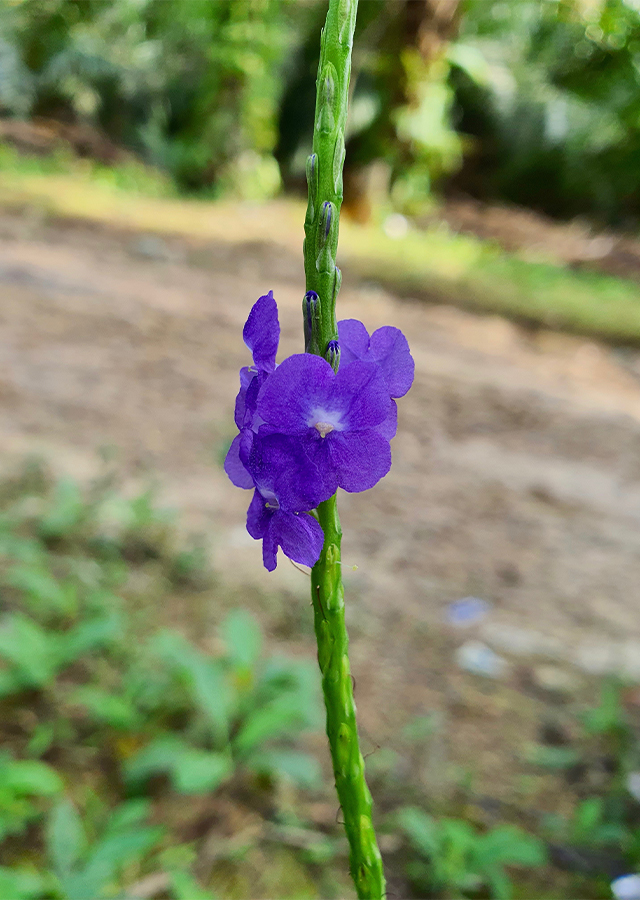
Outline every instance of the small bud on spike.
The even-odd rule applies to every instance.
[[[317,154],[313,153],[307,158],[306,167],[306,173],[308,188],[308,202],[305,225],[309,226],[313,223],[316,213],[318,186],[318,159]]]
[[[338,222],[337,209],[331,201],[326,201],[322,204],[317,229],[317,244],[318,254],[316,258],[316,267],[318,272],[332,274],[335,270],[335,232]]]
[[[318,294],[315,291],[311,290],[305,294],[303,301],[303,315],[305,348],[305,352],[319,354],[319,342],[321,319],[320,302]]]
[[[334,131],[336,120],[336,89],[337,73],[335,68],[332,63],[327,62],[322,71],[319,84],[319,111],[317,117],[317,129],[322,133],[328,134]]]
[[[332,340],[328,342],[325,357],[336,373],[338,371],[340,359],[340,346],[338,340]]]

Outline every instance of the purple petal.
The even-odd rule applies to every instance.
[[[372,363],[356,360],[340,368],[335,378],[329,402],[330,408],[339,410],[342,414],[341,421],[345,430],[362,430],[372,428],[385,420],[389,412],[390,400],[388,389],[379,367]]]
[[[348,319],[338,322],[338,331],[341,349],[341,358],[343,363],[351,362],[356,359],[364,359],[369,347],[369,335],[364,325],[358,320],[352,319]]]
[[[279,508],[285,511],[298,512],[311,510],[331,495],[328,491],[326,473],[326,460],[320,460],[314,455],[310,456],[307,452],[308,442],[299,437],[279,434],[267,434],[261,429],[260,434],[254,438],[248,465],[256,486],[263,496],[276,498]]]
[[[317,431],[313,430],[300,439],[303,446],[309,469],[313,474],[318,494],[318,503],[328,499],[337,491],[338,485],[335,470],[331,461],[329,446],[326,439],[322,439]]]
[[[254,487],[253,479],[241,460],[241,446],[243,435],[239,434],[234,439],[229,449],[224,462],[224,470],[233,484],[238,487],[245,489],[249,489]]]
[[[391,405],[387,417],[380,425],[376,426],[374,430],[388,441],[392,440],[395,436],[397,432],[397,405],[395,401],[391,399]]]
[[[329,364],[321,358],[310,354],[296,354],[286,359],[265,382],[258,397],[257,411],[264,421],[277,427],[284,434],[303,434],[308,430],[311,413],[315,408],[324,406],[330,396],[334,374]]]
[[[270,521],[274,514],[274,510],[268,508],[264,499],[256,489],[248,509],[246,526],[249,534],[255,539],[260,539],[265,535]]]
[[[253,366],[249,367],[245,366],[240,369],[240,377],[241,391],[246,391],[249,385],[257,374],[258,370]]]
[[[261,387],[270,375],[265,371],[254,372],[246,368],[241,370],[241,388],[236,398],[234,420],[238,429],[249,428],[256,430],[262,424],[262,420],[256,413],[258,396]],[[250,373],[248,379],[243,378],[243,373]]]
[[[391,464],[391,455],[389,442],[374,430],[359,432],[333,432],[327,438],[331,460],[335,469],[339,486],[349,492],[358,492],[371,488],[389,471]]]
[[[391,397],[398,398],[404,396],[411,387],[414,377],[415,364],[411,354],[407,340],[399,329],[390,326],[386,326],[379,329],[371,336],[370,349],[367,359],[373,360],[379,364],[386,379]]]
[[[277,553],[278,545],[275,533],[271,527],[272,522],[270,522],[263,538],[262,548],[263,564],[268,571],[274,571],[277,566]]]
[[[243,338],[246,345],[252,352],[254,362],[257,368],[271,373],[275,368],[275,360],[278,348],[280,329],[276,302],[273,297],[273,292],[269,290],[269,293],[259,298],[252,308],[243,330]]]
[[[246,389],[241,388],[236,397],[234,413],[234,421],[239,430],[244,427],[246,412]]]
[[[305,514],[298,515],[289,512],[277,511],[269,525],[269,530],[275,542],[280,546],[287,557],[300,564],[312,566],[317,562],[323,547],[324,535],[321,526],[311,515]]]

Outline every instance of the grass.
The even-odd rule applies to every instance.
[[[357,229],[347,224],[343,231],[342,248],[358,273],[402,293],[453,304],[479,312],[498,314],[533,325],[549,327],[623,343],[640,344],[640,288],[635,282],[594,272],[578,271],[553,263],[528,261],[489,242],[435,228],[426,232],[413,232],[398,240],[389,239],[381,230],[371,228]]]
[[[217,896],[344,897],[346,878],[338,824],[326,835],[296,815],[302,794],[324,788],[318,762],[304,747],[299,735],[322,728],[322,709],[315,661],[266,655],[258,622],[243,608],[222,615],[203,639],[196,608],[222,609],[226,598],[201,559],[181,543],[170,515],[155,506],[150,491],[126,499],[109,471],[87,488],[65,479],[54,483],[42,465],[31,463],[0,485],[0,731],[0,896],[17,900],[80,900],[139,895],[133,888],[147,878],[160,885],[153,894],[175,900],[215,900]],[[172,625],[171,609],[185,602],[192,612],[183,629],[200,632],[200,646]],[[286,825],[303,832],[304,842],[292,840]]]
[[[575,270],[551,262],[533,261],[502,250],[496,244],[436,227],[426,231],[410,231],[400,239],[389,238],[378,225],[358,226],[344,220],[341,233],[340,260],[347,270],[362,278],[384,284],[390,290],[431,302],[448,303],[479,312],[498,314],[536,326],[551,327],[619,343],[640,345],[640,290],[636,282],[595,272]],[[275,243],[297,253],[300,245],[304,207],[300,200],[278,200],[258,209],[254,204],[212,201],[178,197],[163,175],[133,163],[114,169],[61,156],[45,161],[22,158],[0,146],[0,204],[6,208],[37,208],[47,216],[91,221],[126,230],[176,235],[200,241]]]
[[[352,896],[347,874],[346,843],[336,812],[332,781],[311,750],[325,747],[317,670],[309,642],[291,656],[270,655],[267,637],[247,608],[253,602],[243,594],[238,608],[206,566],[206,559],[178,534],[174,517],[155,506],[150,490],[126,497],[112,468],[84,488],[71,480],[54,481],[41,464],[31,462],[0,483],[0,789],[0,896],[23,900],[78,900],[133,896],[151,881],[166,900],[243,900],[248,897],[331,898]],[[503,730],[495,748],[504,756],[507,782],[513,767],[533,788],[505,803],[474,788],[471,757],[467,776],[445,764],[437,792],[424,781],[425,763],[453,725],[440,715],[409,716],[404,727],[367,762],[391,890],[401,897],[485,897],[495,900],[580,896],[594,900],[608,895],[610,872],[632,872],[640,865],[640,807],[627,789],[628,776],[638,769],[638,712],[625,706],[625,694],[615,685],[604,685],[599,705],[583,710],[573,701],[543,735],[540,725],[559,713],[505,685],[477,685],[474,694],[504,711],[514,699],[530,708],[541,743],[516,749]],[[426,653],[445,671],[453,645],[434,635]],[[269,605],[260,604],[273,629],[275,614]],[[553,804],[539,802],[552,792]]]

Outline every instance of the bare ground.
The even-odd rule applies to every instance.
[[[354,284],[346,271],[340,302],[340,316],[362,318],[371,330],[391,322],[406,332],[416,360],[416,382],[402,403],[392,471],[372,492],[341,496],[345,570],[358,698],[363,722],[376,741],[388,739],[410,716],[439,707],[455,718],[449,759],[474,757],[494,793],[512,796],[504,780],[504,748],[535,739],[541,694],[532,671],[543,660],[588,681],[590,672],[614,671],[640,681],[640,355],[548,331],[530,332],[499,318],[477,316],[448,307],[397,300],[374,285]],[[211,535],[215,569],[236,593],[280,595],[280,613],[296,623],[306,619],[307,580],[284,559],[272,576],[261,569],[260,548],[243,531],[248,495],[228,484],[219,462],[233,433],[232,413],[239,367],[248,361],[240,330],[253,301],[271,287],[278,301],[283,331],[280,356],[301,351],[300,304],[303,284],[299,248],[255,241],[245,221],[244,239],[197,245],[182,239],[157,239],[74,223],[29,221],[19,212],[0,215],[0,445],[7,467],[27,453],[38,453],[81,480],[97,471],[99,448],[117,447],[121,468],[133,482],[149,471],[158,477],[164,500],[181,511],[186,527]],[[509,659],[510,669],[499,690],[459,672],[453,662],[455,647],[468,637],[480,638]],[[483,622],[461,634],[450,629],[443,620],[449,602],[470,594],[489,600],[493,611]]]

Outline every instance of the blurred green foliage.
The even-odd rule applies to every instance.
[[[220,609],[200,644],[172,625],[173,605],[187,599],[191,613],[180,622],[193,629],[199,596],[216,609],[224,598],[199,552],[177,537],[173,515],[157,507],[149,488],[126,498],[110,471],[85,488],[68,478],[52,482],[38,465],[29,464],[18,478],[0,482],[0,732],[0,896],[20,900],[77,900],[132,896],[150,884],[170,900],[212,900],[213,896],[258,896],[255,877],[246,885],[239,873],[264,868],[263,895],[343,897],[347,850],[329,793],[332,787],[300,735],[322,729],[322,707],[315,661],[266,655],[264,633],[247,609]],[[471,785],[444,804],[430,795],[423,780],[429,744],[441,740],[447,726],[436,712],[410,719],[394,744],[369,757],[382,829],[390,843],[384,850],[387,869],[406,897],[509,897],[567,886],[568,896],[603,897],[611,870],[632,871],[640,862],[640,806],[631,791],[640,768],[638,737],[620,685],[604,683],[599,704],[583,711],[565,743],[535,745],[523,762],[553,778],[571,780],[572,814],[551,816],[504,806],[500,823],[478,815]],[[328,807],[319,824],[311,825],[304,810]],[[262,843],[269,855],[248,861]],[[230,827],[221,825],[218,817],[231,810]],[[557,866],[570,870],[564,883]]]
[[[373,0],[360,6],[354,62],[354,87],[347,139],[347,194],[354,181],[350,175],[378,160],[386,164],[386,184],[395,207],[411,214],[423,207],[433,185],[458,187],[485,199],[506,199],[540,208],[555,215],[589,214],[616,224],[635,224],[640,214],[640,123],[637,100],[640,84],[640,10],[633,0],[463,0],[445,26],[436,3],[411,0]],[[281,183],[300,184],[311,139],[319,29],[325,12],[325,2],[268,0],[15,0],[0,6],[0,113],[18,117],[40,116],[97,126],[113,141],[167,171],[180,188],[259,200],[276,193]]]
[[[545,843],[514,826],[499,826],[480,834],[465,820],[446,818],[437,820],[417,807],[404,807],[398,814],[398,827],[406,834],[418,857],[408,865],[408,874],[412,882],[423,891],[440,893],[444,891],[448,896],[461,896],[476,895],[479,890],[486,889],[492,900],[508,900],[512,895],[511,883],[505,870],[506,866],[540,867],[546,864]]]
[[[127,586],[137,567],[156,566],[155,590],[167,592],[172,582],[185,587],[206,583],[206,573],[192,571],[203,565],[203,559],[176,541],[169,514],[157,508],[148,489],[126,500],[116,489],[110,476],[99,478],[88,491],[66,478],[49,486],[33,466],[16,483],[3,484],[0,524],[0,726],[4,748],[0,756],[0,893],[3,897],[75,900],[121,895],[123,885],[160,866],[171,897],[208,898],[187,868],[159,862],[165,849],[176,850],[176,828],[147,824],[173,793],[205,796],[236,779],[259,796],[283,783],[315,789],[321,779],[317,760],[299,748],[299,735],[323,724],[315,664],[265,656],[261,629],[248,611],[234,610],[223,619],[215,652],[204,652],[179,632],[149,624],[149,598],[142,599]]]
[[[182,188],[193,189],[209,185],[234,190],[247,197],[268,195],[279,187],[279,174],[271,153],[276,139],[274,125],[285,55],[291,40],[294,19],[304,19],[305,4],[297,10],[276,0],[189,0],[141,0],[23,0],[0,7],[0,105],[7,112],[18,116],[39,115],[94,122],[118,142],[130,147],[170,172]]]
[[[640,211],[640,6],[632,0],[518,0],[517,4],[498,0],[468,0],[457,49],[452,58],[452,81],[456,89],[455,125],[460,132],[471,137],[467,170],[460,182],[485,197],[498,196],[564,216],[587,212],[621,225],[637,222]],[[460,56],[473,62],[473,67],[458,65]]]

